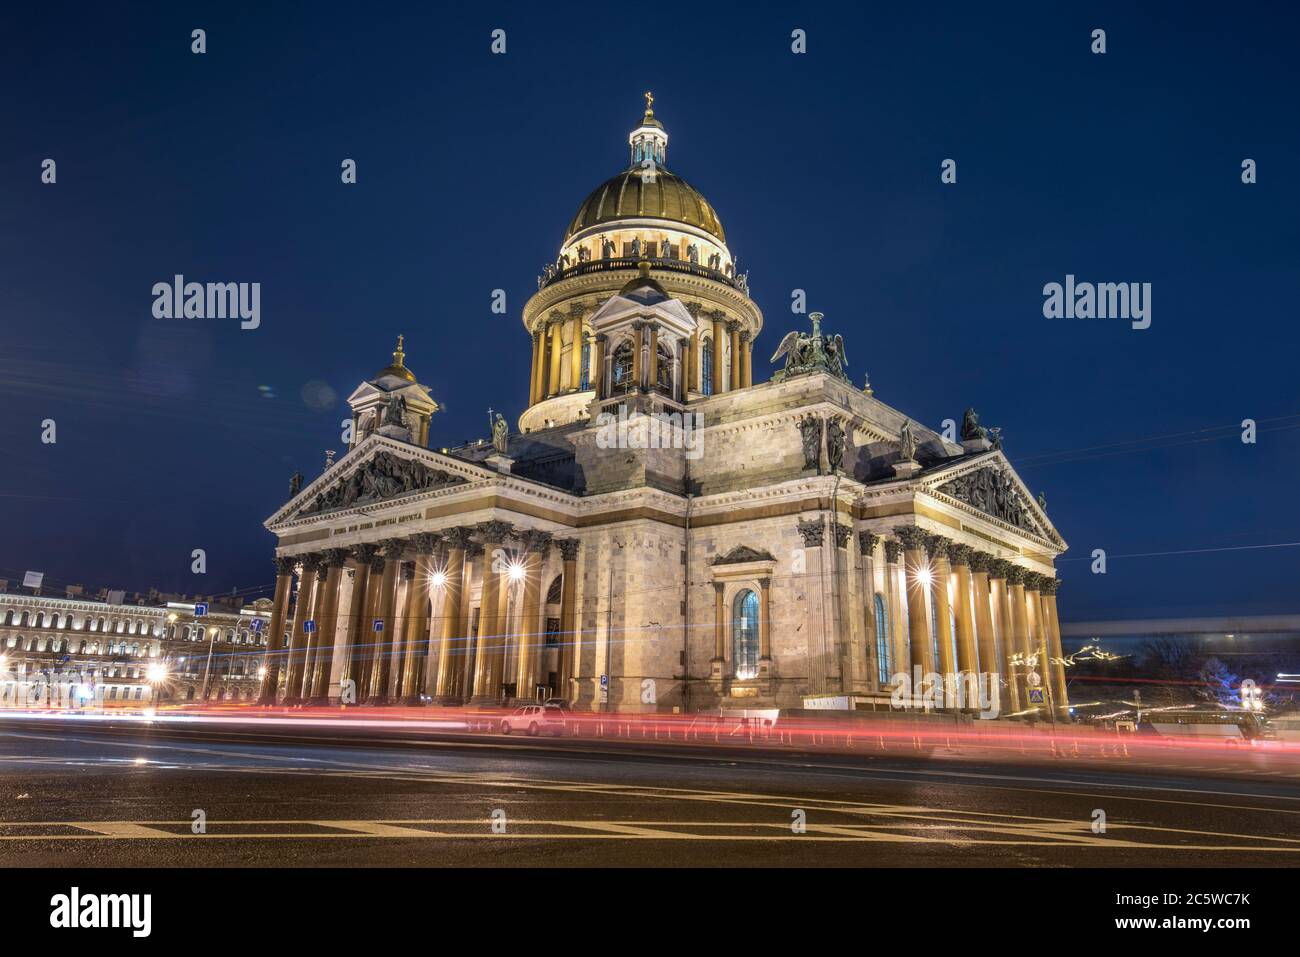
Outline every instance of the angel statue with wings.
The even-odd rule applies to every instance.
[[[774,363],[785,355],[786,359],[784,368],[773,377],[775,382],[797,375],[819,371],[825,371],[848,381],[844,369],[848,365],[843,338],[839,333],[832,337],[822,336],[820,325],[823,314],[815,312],[808,315],[814,328],[811,335],[797,331],[790,332],[784,338],[770,361]]]

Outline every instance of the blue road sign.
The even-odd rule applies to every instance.
[[[316,630],[316,624],[314,620],[308,619],[303,624],[305,634],[306,633],[314,633]]]
[[[251,627],[254,632],[260,632],[263,630],[264,620],[259,618],[254,618],[251,623]]]
[[[195,603],[194,610],[194,617],[203,617],[208,615],[208,603],[204,602]]]
[[[382,632],[384,629],[384,623],[382,619],[375,619],[373,622],[373,630],[376,632]]]
[[[1031,688],[1029,691],[1029,699],[1030,703],[1040,704],[1044,702],[1044,688]]]

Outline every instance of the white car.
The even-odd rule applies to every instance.
[[[507,734],[517,730],[525,731],[530,735],[535,736],[545,730],[557,735],[562,734],[565,729],[563,712],[559,708],[537,705],[529,705],[517,709],[500,721],[500,733]]]

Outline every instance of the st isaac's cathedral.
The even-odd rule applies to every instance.
[[[352,437],[347,453],[307,486],[295,475],[291,499],[265,523],[279,540],[271,635],[285,637],[283,654],[269,656],[262,700],[319,703],[493,703],[559,697],[578,710],[689,711],[818,707],[888,707],[891,691],[929,675],[982,674],[999,687],[1002,715],[1065,715],[1067,706],[1053,563],[1067,545],[1003,456],[998,436],[969,410],[952,440],[928,429],[848,381],[846,345],[815,312],[804,329],[777,330],[774,361],[784,366],[766,382],[754,382],[753,351],[764,324],[714,207],[667,164],[668,135],[648,96],[644,116],[629,137],[630,163],[583,199],[521,316],[531,347],[529,404],[514,430],[498,415],[491,439],[456,448],[428,447],[438,403],[409,367],[400,338],[391,363],[351,393]]]

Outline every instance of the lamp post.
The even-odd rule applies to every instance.
[[[212,658],[214,648],[215,638],[219,630],[217,626],[213,626],[208,629],[209,641],[209,645],[208,654],[205,666],[204,679],[202,689],[202,699],[206,706],[208,696]]]
[[[158,686],[166,680],[167,676],[167,668],[162,662],[157,662],[148,666],[146,676],[152,688],[151,699],[151,706],[156,708],[158,701]]]

